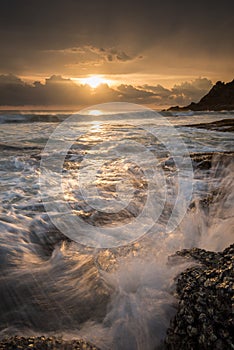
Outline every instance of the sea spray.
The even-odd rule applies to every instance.
[[[87,324],[88,334],[85,325],[80,334],[90,339],[104,349],[164,349],[163,342],[170,322],[176,311],[176,300],[173,296],[175,292],[175,279],[177,275],[196,262],[186,263],[179,259],[174,266],[167,259],[177,250],[185,248],[200,247],[212,250],[219,251],[233,242],[233,231],[231,211],[233,207],[233,185],[232,176],[233,166],[232,155],[218,155],[210,156],[209,175],[206,171],[206,184],[203,189],[208,185],[209,191],[204,192],[199,198],[195,196],[191,207],[177,231],[167,236],[162,244],[152,236],[140,241],[140,251],[134,253],[134,246],[129,257],[124,257],[116,259],[114,271],[104,273],[103,278],[113,289],[111,300],[108,307],[106,316],[102,324],[90,327]],[[220,235],[220,227],[215,219],[222,220],[222,227],[226,226],[225,236]],[[201,170],[197,169],[196,174],[197,178],[201,180]],[[208,212],[215,216],[207,216]]]
[[[139,140],[158,155],[169,189],[167,207],[157,223],[147,234],[137,241],[117,249],[98,249],[85,247],[64,236],[53,224],[44,209],[38,185],[41,152],[49,136],[56,126],[45,117],[44,122],[24,123],[1,124],[1,153],[0,167],[1,175],[0,242],[1,262],[0,291],[0,318],[1,334],[14,334],[29,335],[54,334],[69,338],[83,336],[105,349],[131,348],[140,350],[161,348],[170,320],[176,312],[175,283],[174,278],[189,265],[181,260],[170,265],[167,257],[184,248],[198,247],[219,250],[229,245],[232,239],[233,186],[232,182],[233,166],[233,138],[231,133],[219,131],[201,130],[187,125],[195,122],[216,120],[225,117],[218,114],[207,115],[182,116],[171,117],[171,121],[176,124],[188,147],[194,167],[193,196],[186,215],[178,228],[168,233],[163,230],[173,203],[170,199],[176,192],[176,171],[173,163],[167,155],[152,138],[147,140],[138,132],[140,125],[155,122],[152,120],[138,119],[128,124],[118,116],[118,121],[112,125],[100,125],[90,132],[90,124],[83,120],[79,127],[87,133],[86,138],[78,141],[67,157],[63,171],[65,183],[69,178],[69,171],[74,169],[74,174],[85,154],[102,139],[110,138],[120,133],[122,137]],[[76,214],[84,218],[87,222],[107,225],[120,224],[123,218],[119,213],[110,220],[102,214],[90,213],[87,205],[81,201],[75,186],[67,191],[69,203]],[[148,188],[139,182],[144,180],[137,168],[129,168],[129,172],[138,185],[135,189],[138,197],[131,207],[131,216],[125,211],[123,220],[128,220],[138,213],[139,206],[144,202],[144,191]],[[110,168],[109,174],[114,177],[119,169],[116,162],[116,173]],[[113,187],[100,188],[110,193]],[[136,128],[129,125],[136,123]]]
[[[232,244],[234,239],[234,234],[233,230],[234,224],[233,210],[234,200],[234,185],[233,178],[234,166],[233,153],[229,154],[215,154],[209,156],[210,161],[209,169],[204,171],[197,169],[196,174],[197,180],[195,180],[200,188],[199,193],[194,194],[193,207],[185,217],[181,226],[182,231],[190,237],[193,242],[192,246],[194,246],[213,251],[220,251]],[[185,246],[186,248],[190,248],[189,241]]]

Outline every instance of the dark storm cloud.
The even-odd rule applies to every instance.
[[[44,84],[40,82],[35,82],[31,85],[26,83],[14,75],[0,75],[0,106],[29,106],[31,105],[38,106],[42,105],[47,106],[75,106],[117,101],[125,101],[146,104],[153,104],[156,106],[162,106],[174,104],[187,104],[193,101],[198,101],[211,87],[211,81],[204,78],[194,80],[193,82],[186,82],[179,85],[175,85],[172,89],[167,89],[160,85],[154,86],[144,85],[137,88],[131,85],[122,84],[114,88],[109,87],[106,83],[94,89],[87,85],[77,85],[72,80],[64,78],[60,76],[52,76],[46,80]]]
[[[115,61],[124,61],[122,62],[130,61],[136,58],[135,56],[131,56],[125,52],[123,51],[118,51],[117,49],[113,48],[100,48],[94,47],[90,46],[92,47],[84,47],[83,53],[84,51],[85,53],[85,49],[96,54],[96,55],[105,60],[110,62]]]
[[[88,0],[84,1],[76,0],[2,0],[0,7],[0,41],[1,45],[0,66],[0,71],[6,73],[10,71],[19,74],[25,74],[29,72],[56,73],[64,74],[65,68],[76,64],[79,69],[79,62],[86,59],[85,53],[82,59],[79,55],[76,61],[73,57],[61,57],[61,50],[76,48],[81,53],[83,47],[103,48],[103,52],[99,52],[105,59],[107,64],[113,64],[113,73],[115,73],[115,65],[117,61],[127,64],[131,59],[140,55],[145,56],[145,52],[148,52],[149,61],[142,59],[142,65],[128,67],[137,72],[147,69],[155,70],[165,68],[178,67],[183,65],[189,69],[193,68],[195,59],[198,69],[200,60],[205,60],[205,71],[209,66],[209,60],[212,61],[212,70],[222,70],[225,62],[228,61],[228,65],[225,69],[229,72],[233,66],[229,58],[233,56],[234,50],[233,38],[234,34],[234,2],[230,0],[217,1],[203,0],[190,1],[186,0],[143,1],[123,0],[114,1],[100,0]],[[54,50],[53,55],[43,53],[47,50]],[[58,57],[54,54],[58,50]],[[107,73],[111,73],[110,67]]]

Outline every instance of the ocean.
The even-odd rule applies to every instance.
[[[158,113],[136,105],[116,103],[97,106],[77,112],[17,112],[1,111],[0,116],[0,243],[0,336],[11,335],[58,335],[67,339],[80,337],[92,342],[102,349],[140,350],[163,349],[163,342],[168,326],[176,311],[175,280],[177,275],[192,264],[182,260],[170,265],[168,258],[180,249],[196,247],[214,251],[222,250],[233,242],[233,207],[234,201],[233,178],[233,154],[234,150],[233,133],[229,127],[234,121],[234,112],[166,112]]]

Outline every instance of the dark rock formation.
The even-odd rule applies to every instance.
[[[234,276],[234,244],[222,251],[217,253],[195,248],[188,250],[186,249],[176,253],[175,258],[179,256],[191,260],[197,261],[198,265],[188,269],[179,275],[177,282],[177,294],[179,298],[179,303],[177,313],[169,328],[166,339],[166,348],[170,350],[193,350],[197,349],[202,350],[206,350],[210,349],[215,350],[234,349],[233,336],[234,332],[233,316],[232,312],[234,292],[233,288]]]
[[[183,107],[176,106],[169,109],[171,111],[187,111],[185,110],[200,111],[211,110],[215,111],[228,110],[234,110],[234,78],[233,81],[225,84],[225,83],[218,81],[204,97],[197,103],[192,102],[190,105]]]
[[[195,124],[190,124],[189,127],[194,127],[208,130],[212,130],[224,132],[234,132],[234,119],[221,119],[223,120],[214,121],[214,122]]]

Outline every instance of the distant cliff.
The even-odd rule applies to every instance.
[[[232,82],[226,83],[226,84],[220,81],[218,81],[204,97],[197,103],[192,102],[190,105],[184,107],[174,106],[176,107],[172,107],[168,110],[175,111],[181,111],[188,110],[197,111],[212,110],[216,111],[225,110],[234,110],[234,78]]]

